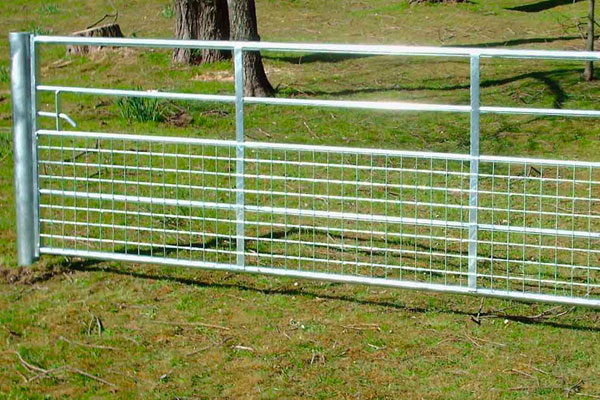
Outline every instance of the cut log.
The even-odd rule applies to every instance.
[[[112,23],[87,29],[82,31],[75,32],[70,36],[87,37],[124,37],[119,25]],[[102,50],[103,46],[72,45],[68,45],[67,48],[67,54],[74,55],[86,55],[90,53],[94,53]]]

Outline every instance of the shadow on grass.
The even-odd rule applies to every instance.
[[[484,318],[493,318],[517,322],[529,325],[542,326],[580,331],[600,332],[600,327],[588,326],[577,324],[560,322],[523,315],[507,314],[495,311],[478,313],[449,307],[445,308],[435,307],[411,307],[401,304],[384,300],[371,300],[359,299],[351,295],[339,294],[328,294],[321,291],[312,291],[304,289],[284,287],[276,288],[269,288],[259,287],[249,282],[240,283],[218,282],[180,277],[161,273],[140,272],[114,265],[107,265],[101,260],[81,260],[73,262],[65,262],[63,265],[65,269],[82,272],[97,272],[108,273],[148,280],[156,280],[196,287],[231,289],[268,295],[304,296],[313,299],[322,299],[342,301],[361,305],[382,307],[414,313],[425,314],[431,312],[436,312],[453,315]],[[341,283],[331,283],[331,285],[341,285]],[[48,275],[44,277],[48,279],[52,276]]]
[[[272,55],[266,54],[261,57],[267,59],[280,61],[292,64],[308,64],[317,62],[330,63],[335,63],[353,59],[357,59],[373,57],[373,55],[364,54],[347,54],[325,53],[308,53],[308,54],[292,56]]]
[[[300,55],[291,56],[267,54],[262,55],[264,59],[279,61],[287,63],[300,65],[318,62],[327,63],[334,63],[343,62],[349,60],[377,57],[378,55],[360,54],[311,53]],[[448,47],[465,48],[474,47],[483,48],[504,47],[517,46],[526,44],[549,43],[557,41],[563,41],[582,40],[581,36],[575,35],[564,35],[562,36],[541,37],[529,38],[513,39],[502,41],[487,42],[467,44],[454,44],[439,46],[442,47]]]
[[[480,85],[481,88],[487,88],[500,86],[526,79],[535,79],[545,84],[554,97],[553,104],[553,108],[562,108],[563,103],[567,99],[567,95],[556,78],[573,73],[582,73],[583,69],[566,68],[547,71],[530,72],[506,78],[489,80],[483,80]],[[409,86],[395,85],[388,87],[346,89],[337,91],[310,90],[300,91],[293,89],[287,89],[285,94],[300,96],[300,95],[329,96],[346,96],[358,94],[368,94],[373,93],[396,92],[437,91],[445,91],[468,90],[471,86],[467,83],[463,84],[442,86],[429,86],[425,85],[417,86]]]
[[[516,46],[525,44],[544,43],[551,43],[557,41],[561,41],[582,40],[581,36],[571,35],[573,36],[566,36],[544,37],[533,38],[513,39],[504,41],[490,42],[467,44],[461,45],[463,44],[444,46],[442,47],[457,47],[461,48],[476,47],[482,48],[505,47]]]
[[[508,8],[506,8],[507,10],[525,12],[530,13],[534,13],[543,11],[554,8],[559,6],[571,4],[583,1],[584,0],[545,0],[534,3]]]

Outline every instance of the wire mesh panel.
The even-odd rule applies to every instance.
[[[469,162],[462,156],[456,156],[334,148],[330,149],[310,146],[294,147],[249,144],[246,159],[246,259],[248,264],[327,273],[465,286],[467,271],[467,239]]]
[[[570,296],[587,297],[600,295],[600,168],[594,164],[540,160],[526,160],[485,157],[480,166],[479,216],[480,230],[478,274],[480,286],[493,289]]]
[[[120,139],[101,135],[89,136],[41,134],[39,138],[39,149],[41,236],[43,245],[54,248],[109,252],[157,257],[229,263],[235,263],[235,169],[235,149],[229,144],[215,143],[191,144],[165,138],[150,141],[146,138]]]
[[[304,273],[381,283],[407,282],[434,288],[469,290],[468,258],[470,156],[465,155],[248,142],[244,144],[244,187],[236,187],[236,143],[231,141],[43,131],[39,135],[39,169],[42,249],[51,253],[134,255],[184,265],[240,268],[294,275]],[[591,299],[600,296],[600,168],[594,164],[481,157],[478,179],[478,218],[477,291],[492,294],[538,294]],[[236,209],[243,207],[243,265],[238,264]],[[244,204],[236,203],[236,191],[244,191]]]

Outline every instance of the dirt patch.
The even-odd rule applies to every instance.
[[[231,71],[211,71],[201,74],[196,75],[191,79],[194,81],[208,81],[229,82],[233,82],[233,75]]]
[[[65,270],[64,264],[60,263],[51,263],[53,264],[30,267],[0,267],[0,283],[13,284],[29,285],[47,280],[57,275],[62,274]]]

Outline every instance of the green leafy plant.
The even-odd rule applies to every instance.
[[[143,122],[162,122],[165,118],[165,111],[158,99],[145,98],[139,97],[128,97],[119,99],[116,104],[123,118],[130,122],[132,121]]]
[[[169,2],[169,4],[164,5],[161,11],[161,15],[165,18],[167,19],[171,19],[173,18],[175,14],[173,6]]]

